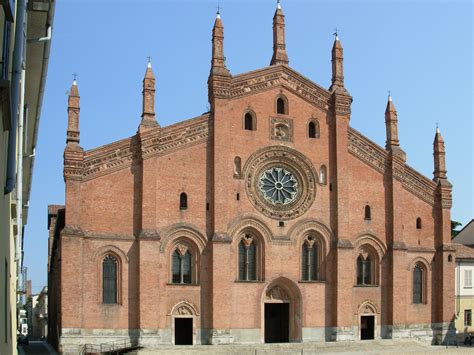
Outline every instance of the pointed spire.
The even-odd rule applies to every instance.
[[[68,114],[68,118],[67,137],[66,142],[68,146],[73,145],[79,145],[79,138],[80,134],[79,127],[80,98],[76,79],[77,75],[75,73],[73,83],[70,90],[68,98],[68,108],[67,110]]]
[[[434,140],[433,144],[434,166],[434,181],[447,180],[445,158],[445,149],[444,140],[441,134],[438,126],[437,126]]]
[[[147,67],[143,81],[143,89],[142,93],[143,95],[142,116],[141,114],[142,119],[140,124],[139,131],[148,128],[152,128],[158,126],[155,116],[155,111],[154,107],[155,103],[155,77],[152,69],[151,58],[152,57],[148,57],[148,62]]]
[[[286,64],[290,63],[289,62],[288,56],[286,51],[285,36],[285,23],[284,16],[281,5],[279,0],[277,2],[277,7],[273,19],[273,54],[270,65]]]
[[[390,92],[389,93],[385,113],[386,135],[386,144],[385,146],[386,150],[399,157],[404,161],[406,161],[406,154],[400,147],[398,135],[398,117],[396,109],[393,101]]]
[[[212,44],[211,76],[213,74],[231,76],[225,64],[224,47],[224,29],[220,13],[220,9],[219,6],[216,13],[216,17],[213,29]]]
[[[337,28],[334,34],[335,37],[332,49],[332,84],[329,91],[333,91],[338,88],[344,88],[344,83],[343,60],[343,50],[342,45],[339,39]]]

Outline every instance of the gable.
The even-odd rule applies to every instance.
[[[178,149],[184,149],[191,146],[202,143],[207,141],[208,135],[208,125],[209,113],[204,115],[163,128],[158,128],[145,132],[139,139],[138,135],[97,148],[85,152],[82,173],[84,181],[90,180],[129,167],[143,159],[164,155],[168,154]]]
[[[286,89],[305,100],[327,112],[330,105],[331,93],[322,87],[313,82],[289,67],[285,65],[279,65],[277,66],[272,66],[262,69],[241,74],[233,77],[229,93],[230,99],[238,98],[274,88],[278,86],[282,86]]]
[[[353,128],[349,128],[348,135],[348,151],[354,156],[382,174],[384,174],[389,160],[388,152],[366,137]],[[434,205],[434,200],[436,185],[433,181],[427,178],[405,163],[400,170],[396,169],[394,173],[394,178],[401,182],[405,189],[429,204]]]

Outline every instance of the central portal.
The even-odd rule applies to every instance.
[[[289,342],[289,303],[265,303],[265,343],[280,343]]]

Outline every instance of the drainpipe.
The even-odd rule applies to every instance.
[[[6,184],[4,188],[4,194],[9,194],[15,187],[16,162],[15,158],[17,144],[16,140],[17,136],[17,125],[19,106],[20,84],[23,58],[26,35],[26,25],[25,21],[26,15],[26,0],[17,0],[17,6],[15,24],[15,38],[13,56],[12,78],[11,91],[12,108],[11,113],[11,128],[9,132],[8,143],[7,170],[7,175]],[[21,165],[22,159],[17,162]]]
[[[18,135],[17,158],[18,165],[17,169],[16,194],[16,199],[17,221],[18,230],[16,248],[16,255],[18,282],[17,288],[21,287],[22,256],[23,248],[22,249],[23,239],[23,147],[23,130],[25,105],[24,101],[25,89],[25,83],[26,71],[23,66],[21,73],[20,92],[18,126]]]

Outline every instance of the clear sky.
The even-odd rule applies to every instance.
[[[454,186],[452,218],[464,224],[473,218],[473,9],[471,0],[365,1],[281,0],[286,20],[286,42],[291,67],[325,88],[330,86],[332,34],[337,26],[344,51],[345,85],[353,97],[351,125],[381,146],[385,144],[384,112],[387,98],[390,89],[398,112],[400,144],[407,154],[407,164],[432,179],[433,165],[432,146],[437,121],[445,140],[448,177]],[[67,94],[75,71],[79,75],[77,80],[81,99],[80,129],[82,148],[89,149],[135,134],[140,121],[142,80],[146,69],[147,57],[151,56],[157,84],[156,104],[157,120],[164,126],[207,112],[207,80],[210,68],[211,46],[211,33],[218,1],[62,0],[56,2],[52,46],[37,149],[28,222],[25,233],[25,262],[36,293],[47,283],[47,204],[64,204],[64,183],[62,174],[67,120]],[[233,75],[268,66],[272,55],[272,19],[276,5],[275,0],[219,0],[225,31],[225,52],[228,67]]]

